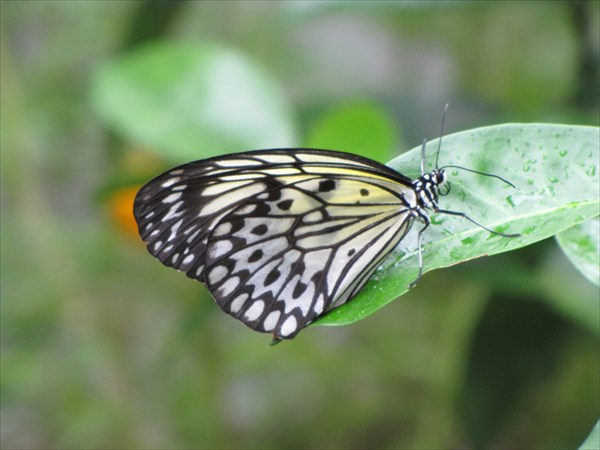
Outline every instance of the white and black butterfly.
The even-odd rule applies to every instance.
[[[351,300],[364,285],[383,260],[407,233],[416,219],[423,224],[418,235],[420,270],[415,285],[422,273],[420,236],[430,223],[427,210],[461,216],[493,233],[510,236],[487,229],[462,213],[444,210],[438,208],[438,196],[446,194],[447,178],[444,168],[437,168],[413,180],[380,163],[348,153],[309,149],[273,149],[233,154],[192,162],[167,171],[145,185],[135,198],[134,213],[141,235],[151,254],[162,262],[205,284],[221,308],[256,331],[274,334],[275,341],[291,338],[321,315]]]

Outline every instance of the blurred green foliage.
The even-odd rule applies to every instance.
[[[374,101],[358,100],[337,106],[318,116],[309,129],[308,135],[305,141],[305,146],[309,148],[326,149],[334,149],[362,155],[383,163],[387,162],[397,153],[398,145],[398,133],[389,113]]]
[[[115,219],[115,209],[127,210],[130,189],[174,163],[226,152],[304,144],[350,150],[359,142],[363,155],[384,161],[427,138],[438,136],[442,105],[451,102],[446,133],[504,122],[551,122],[599,126],[598,69],[600,42],[600,7],[597,2],[73,2],[1,2],[1,192],[1,448],[270,448],[502,448],[579,447],[599,418],[600,387],[598,328],[598,289],[571,264],[554,240],[427,274],[418,287],[367,320],[345,327],[310,327],[294,340],[270,349],[267,336],[255,334],[221,312],[202,286],[152,260],[129,227]],[[574,230],[560,237],[561,246],[594,266],[594,233]],[[154,44],[167,49],[150,65],[140,68],[127,65]],[[195,89],[204,103],[164,87],[168,77]],[[102,91],[124,65],[127,83],[117,96]],[[143,121],[151,131],[171,130],[173,139],[162,140],[139,131]],[[194,56],[182,58],[167,50],[184,41]],[[419,169],[415,159],[407,156],[401,171],[414,176]],[[222,60],[239,70],[205,72]],[[141,87],[155,86],[156,94],[144,98]],[[599,164],[597,151],[589,157],[589,167]],[[454,180],[472,180],[471,175],[452,174]]]
[[[162,41],[134,51],[100,70],[93,86],[94,104],[106,122],[132,141],[153,149],[170,162],[183,162],[234,150],[241,147],[260,148],[271,146],[290,146],[294,141],[294,123],[290,109],[275,81],[241,55],[225,47],[207,42],[195,43],[175,43]],[[198,153],[198,144],[202,145],[202,153]]]

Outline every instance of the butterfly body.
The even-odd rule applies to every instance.
[[[278,340],[291,338],[322,314],[349,301],[359,291],[383,260],[406,234],[417,218],[425,225],[419,234],[430,224],[425,210],[438,211],[439,188],[447,182],[444,169],[436,169],[413,180],[375,161],[342,152],[304,149],[256,151],[217,157],[185,164],[168,171],[146,184],[135,197],[134,212],[141,235],[151,254],[164,263],[205,284],[221,308],[257,331],[272,333]]]

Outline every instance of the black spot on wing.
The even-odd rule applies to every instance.
[[[280,271],[276,269],[274,269],[268,273],[266,277],[264,282],[264,286],[268,286],[278,280],[281,275]]]
[[[331,179],[327,179],[319,182],[319,186],[318,188],[319,192],[327,192],[331,191],[335,189],[335,181]]]
[[[268,230],[268,226],[265,224],[260,224],[253,228],[250,232],[255,235],[262,235],[266,234]]]
[[[248,259],[248,262],[251,263],[258,261],[263,258],[264,253],[261,249],[257,249],[252,253]]]
[[[267,197],[266,200],[269,201],[275,201],[280,200],[281,196],[282,195],[280,190],[273,190],[269,192]],[[281,186],[281,183],[276,183],[280,186]]]
[[[293,299],[297,299],[305,292],[307,288],[307,284],[304,283],[300,281],[298,281],[296,285],[292,294]]]
[[[251,212],[250,216],[267,216],[271,210],[271,208],[268,204],[264,203],[258,203],[257,202],[256,207],[252,213]]]
[[[244,219],[243,219],[239,217],[229,216],[231,217],[227,220],[231,225],[231,229],[230,234],[233,234],[240,230],[244,227]]]
[[[292,199],[288,199],[280,202],[277,204],[278,208],[285,211],[289,210],[292,204],[293,204],[293,200]]]

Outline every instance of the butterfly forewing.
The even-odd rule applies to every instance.
[[[304,150],[294,151],[273,150],[218,157],[181,166],[158,177],[143,187],[136,199],[134,210],[141,234],[152,254],[165,264],[185,272],[191,277],[205,283],[222,309],[258,331],[272,332],[279,338],[291,338],[322,313],[347,301],[361,288],[383,259],[407,232],[414,218],[412,211],[416,203],[410,180],[376,162],[342,153]]]

